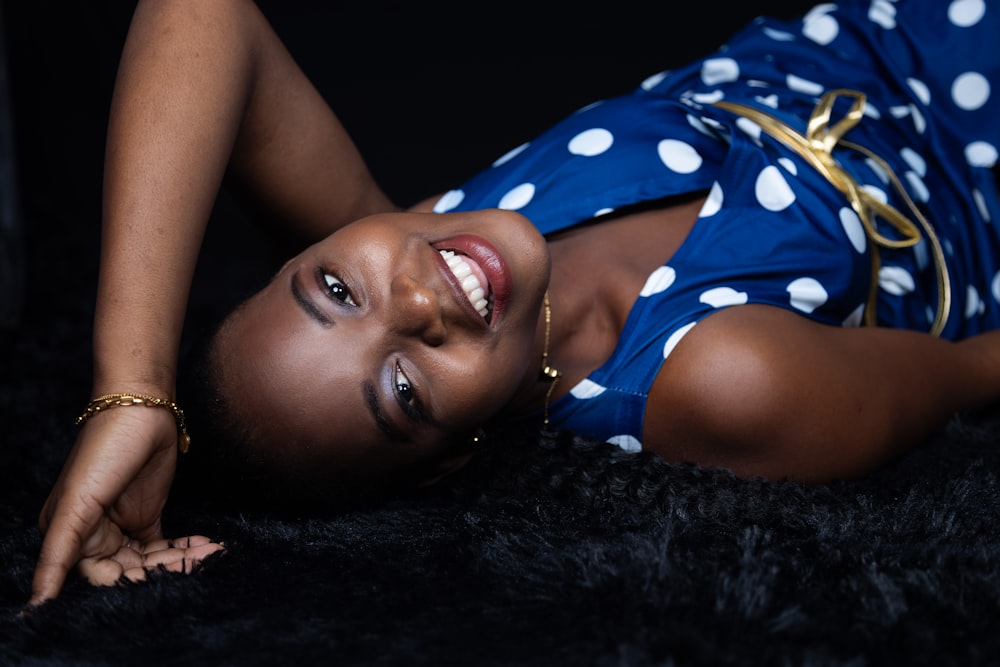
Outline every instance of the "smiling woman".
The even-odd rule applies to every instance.
[[[325,485],[294,484],[300,491],[346,484],[380,486],[391,480],[424,483],[449,471],[468,458],[467,442],[489,417],[532,394],[538,382],[535,343],[539,309],[550,271],[546,241],[528,220],[515,212],[492,210],[463,214],[391,213],[369,216],[341,229],[289,260],[264,289],[245,302],[224,322],[211,348],[212,391],[226,408],[214,417],[229,430],[238,429],[246,458],[271,480],[278,469],[300,482],[306,476]]]
[[[1000,51],[983,47],[1000,31],[1000,11],[982,1],[820,4],[796,21],[760,17],[716,52],[670,71],[652,72],[629,93],[595,101],[497,158],[488,168],[407,210],[395,205],[376,183],[343,126],[291,58],[253,2],[140,1],[121,60],[109,130],[102,263],[95,332],[95,395],[133,392],[175,404],[178,345],[194,263],[212,204],[226,172],[311,244],[286,263],[267,285],[228,316],[211,342],[204,369],[220,435],[192,447],[209,454],[235,439],[224,474],[247,465],[270,491],[305,497],[434,483],[476,455],[478,430],[514,420],[550,426],[674,460],[727,468],[738,474],[813,483],[866,474],[915,444],[959,410],[978,409],[1000,400],[1000,237],[994,229],[1000,210],[993,172],[1000,144]],[[127,544],[160,539],[159,517],[175,470],[178,415],[161,410],[112,409],[88,420],[41,514],[46,535],[35,579],[35,601],[55,596],[71,566],[95,574]],[[166,291],[155,277],[177,276]],[[199,538],[198,558],[212,550]]]

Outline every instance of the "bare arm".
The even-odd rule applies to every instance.
[[[122,58],[111,114],[107,150],[104,225],[96,332],[96,392],[121,389],[120,380],[149,382],[149,389],[172,393],[177,347],[191,280],[205,226],[230,159],[233,171],[274,208],[282,210],[289,224],[313,231],[330,231],[367,213],[392,208],[375,183],[343,128],[249,0],[161,1],[139,3]]]
[[[112,106],[107,145],[101,266],[94,330],[95,373],[92,394],[132,392],[174,399],[178,348],[191,281],[204,231],[222,179],[229,168],[298,229],[314,234],[340,226],[363,214],[391,208],[340,124],[292,61],[251,0],[143,0],[138,4],[122,56]],[[160,518],[176,465],[176,427],[167,411],[118,407],[86,422],[42,511],[39,523],[45,535],[33,584],[33,603],[56,596],[74,564],[94,583],[110,583],[136,565],[130,541],[160,545]],[[219,548],[196,539],[198,551],[157,549],[156,565],[171,565],[169,557],[182,564]]]
[[[956,344],[921,333],[879,328],[849,329],[818,324],[786,310],[764,306],[737,306],[706,318],[689,332],[666,361],[650,395],[644,444],[668,457],[731,468],[739,474],[820,482],[864,474],[921,440],[960,410],[976,409],[1000,399],[1000,333],[988,333]]]

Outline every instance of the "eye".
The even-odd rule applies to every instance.
[[[399,365],[400,364],[396,364],[393,375],[393,385],[397,399],[409,418],[420,419],[422,414],[420,402],[416,394],[414,387]]]
[[[335,300],[348,305],[357,305],[352,297],[348,289],[336,276],[328,273],[323,273],[323,279],[327,287],[328,294]]]

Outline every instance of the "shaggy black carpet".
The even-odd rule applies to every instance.
[[[165,523],[168,534],[208,534],[229,546],[193,576],[160,574],[147,583],[95,589],[73,576],[58,599],[22,617],[40,539],[35,518],[74,438],[73,420],[89,397],[91,323],[97,266],[101,141],[114,64],[127,22],[129,4],[38,2],[4,5],[19,189],[2,197],[16,200],[23,231],[23,286],[17,318],[0,333],[0,665],[271,664],[401,665],[1000,665],[1000,421],[984,415],[960,417],[895,463],[861,480],[814,487],[734,478],[731,474],[627,453],[571,435],[518,430],[492,434],[487,451],[466,470],[427,492],[333,513],[315,514],[230,507],[181,488],[168,507]],[[473,55],[429,52],[403,31],[387,35],[413,51],[390,70],[386,54],[363,76],[343,45],[305,40],[318,22],[315,5],[271,3],[273,19],[307,69],[328,57],[354,72],[327,85],[380,176],[401,199],[448,187],[454,169],[489,160],[553,117],[620,84],[601,69],[609,53],[565,34],[557,45],[577,56],[523,45],[506,61],[495,52],[516,47],[498,28],[478,45],[467,34],[460,45]],[[243,222],[223,197],[217,215],[221,235],[210,237],[196,283],[189,335],[193,340],[270,268],[267,245],[241,230],[240,265],[222,262]],[[716,19],[693,46],[684,25],[658,19],[640,25],[642,37],[659,30],[668,61],[714,46],[735,26]],[[450,134],[459,113],[474,116],[454,134],[469,151],[464,164],[389,167]],[[460,106],[440,77],[474,71],[485,81]],[[634,49],[618,60],[628,85],[652,71]],[[407,10],[403,4],[377,3],[351,20]],[[498,138],[482,131],[502,119],[515,127]],[[524,89],[494,86],[517,69]],[[568,90],[546,108],[541,91],[561,86]],[[697,19],[716,18],[710,4],[689,9]],[[576,90],[583,79],[595,79],[598,89]],[[431,14],[415,24],[424,28],[442,17]],[[380,138],[398,151],[378,153]],[[424,102],[428,90],[447,101]],[[750,6],[742,18],[769,10]],[[472,133],[491,135],[476,145]]]

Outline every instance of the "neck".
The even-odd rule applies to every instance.
[[[544,419],[545,407],[571,389],[573,385],[606,360],[620,333],[617,325],[609,325],[605,300],[594,293],[587,294],[578,286],[579,280],[574,281],[555,266],[547,295],[549,306],[548,310],[543,298],[535,331],[532,360],[526,368],[521,390],[508,406],[508,414],[520,415],[541,411]],[[605,344],[599,348],[594,344],[602,340]],[[575,284],[577,289],[566,289]],[[546,323],[547,310],[550,317]]]

